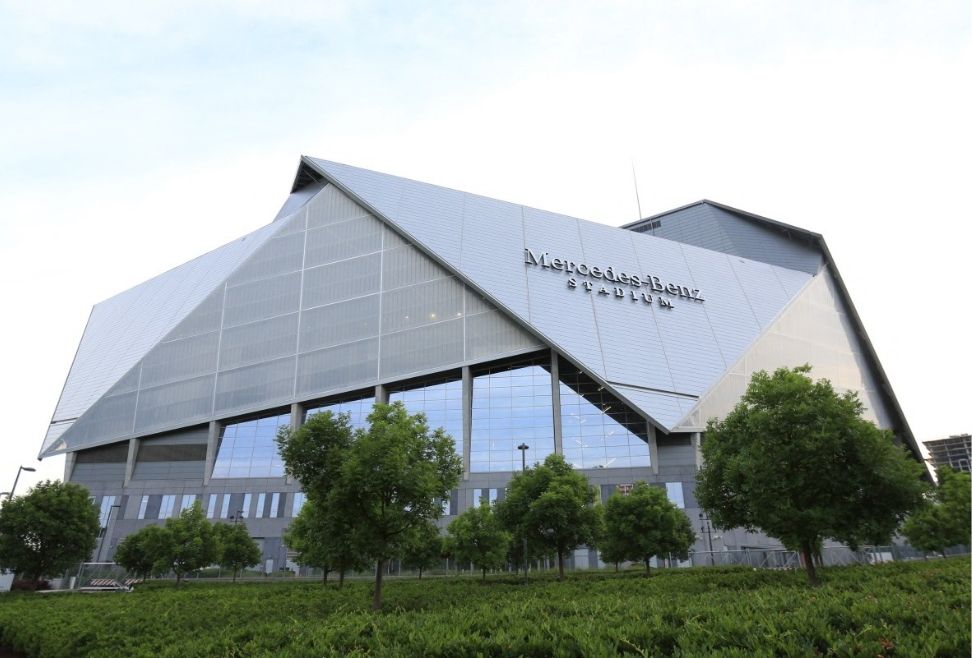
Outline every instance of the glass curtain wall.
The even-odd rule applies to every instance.
[[[437,380],[428,380],[412,385],[407,385],[397,389],[389,388],[388,395],[389,403],[401,401],[410,414],[422,412],[426,415],[428,427],[432,430],[441,427],[453,438],[457,453],[462,454],[463,435],[462,381],[460,373],[455,373],[445,378]]]
[[[226,425],[223,429],[221,440],[213,471],[212,478],[260,478],[284,476],[284,465],[278,453],[275,438],[280,428],[290,424],[290,413],[278,414]]]
[[[316,407],[307,410],[305,414],[305,422],[314,415],[321,412],[330,411],[335,415],[345,413],[349,415],[350,419],[350,424],[353,429],[363,429],[367,427],[367,417],[371,413],[375,400],[374,395],[368,397],[332,402]]]
[[[530,361],[495,366],[474,373],[472,384],[472,425],[470,461],[470,472],[499,472],[519,470],[521,466],[521,453],[517,446],[523,443],[529,446],[526,456],[528,465],[541,461],[554,452],[554,441],[551,376],[548,356]]]
[[[564,458],[576,468],[590,469],[599,468],[641,467],[650,465],[649,441],[647,422],[595,382],[562,358],[559,363],[561,416]]]

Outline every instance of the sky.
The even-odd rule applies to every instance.
[[[21,464],[39,469],[22,475],[17,491],[63,474],[63,457],[35,460],[92,305],[269,222],[285,199],[302,153],[614,225],[637,219],[646,216],[705,198],[823,233],[915,435],[922,441],[972,431],[969,283],[970,213],[965,199],[972,179],[972,3],[875,1],[551,2],[271,2],[0,1],[0,287],[5,303],[0,329],[0,395],[7,419],[0,441],[0,491],[9,490]]]

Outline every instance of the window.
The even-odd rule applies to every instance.
[[[292,512],[292,517],[297,517],[306,501],[306,494],[302,492],[298,492],[294,494]]]
[[[684,509],[685,505],[683,489],[683,486],[681,482],[670,482],[665,483],[666,491],[669,500],[680,509]]]
[[[270,510],[268,516],[271,518],[277,518],[279,509],[280,497],[280,493],[274,492],[271,496]]]
[[[158,519],[167,519],[172,517],[175,504],[175,495],[163,495],[158,515]]]
[[[305,413],[305,421],[314,415],[326,411],[330,411],[335,415],[348,413],[351,427],[355,429],[359,428],[363,429],[367,429],[367,417],[371,412],[375,402],[374,396],[352,400],[332,403],[310,409]]]
[[[141,520],[145,519],[146,515],[147,508],[149,500],[149,495],[143,495],[141,499],[137,518]]]
[[[290,424],[290,413],[277,415],[264,417],[227,425],[223,429],[219,449],[213,471],[212,478],[231,478],[284,477],[283,463],[278,453],[275,438],[280,428]]]
[[[633,484],[628,483],[624,484],[617,484],[616,490],[620,495],[625,496],[631,493],[633,489]]]
[[[255,518],[263,518],[264,514],[266,494],[261,492],[258,496],[256,513],[255,514]]]
[[[217,501],[217,494],[210,494],[208,503],[207,512],[207,518],[211,519],[215,518],[216,507]]]
[[[560,360],[560,400],[564,458],[577,468],[591,469],[596,468],[643,467],[650,465],[647,421],[623,404],[594,381],[565,361]]]
[[[242,518],[248,518],[251,502],[251,498],[253,496],[249,493],[245,493],[243,499],[241,513]]]
[[[472,422],[470,472],[496,472],[521,470],[523,456],[517,446],[527,444],[526,461],[527,465],[542,461],[554,451],[553,428],[553,414],[551,398],[551,374],[543,359],[494,367],[475,375],[473,379]]]
[[[463,430],[462,413],[462,378],[452,378],[430,381],[389,392],[389,402],[402,402],[410,414],[422,412],[426,415],[427,423],[431,431],[440,427],[453,438],[457,450],[461,455]]]
[[[231,495],[227,493],[223,495],[222,502],[220,510],[220,518],[224,519],[228,518],[229,514],[229,508]]]
[[[194,505],[196,498],[196,494],[184,494],[181,501],[180,508],[180,514]]]
[[[104,529],[110,519],[111,511],[111,507],[115,505],[116,497],[114,496],[104,496],[102,499],[99,511],[99,515],[100,527]]]

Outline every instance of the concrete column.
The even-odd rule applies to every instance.
[[[557,353],[551,350],[550,356],[551,360],[550,375],[551,373],[551,382],[554,442],[554,448],[555,454],[563,455],[562,436],[562,423],[559,384],[559,358]]]
[[[73,469],[76,461],[76,452],[69,452],[65,454],[64,478],[64,482],[69,482],[73,473]]]
[[[649,442],[649,449],[652,474],[658,475],[659,471],[659,454],[656,436],[656,428],[650,423],[648,424]]]
[[[378,384],[375,388],[375,403],[388,404],[388,397],[387,390],[384,385]]]
[[[124,481],[124,486],[128,486],[132,479],[137,457],[140,441],[141,440],[132,438],[128,443],[128,453]]]
[[[472,416],[472,390],[473,380],[470,367],[466,366],[462,368],[462,445],[463,479],[468,481],[470,472],[471,450]]]
[[[701,450],[701,433],[698,432],[693,433],[691,438],[695,461],[696,469],[698,470],[702,468],[703,460]]]
[[[304,421],[304,408],[302,404],[298,403],[294,403],[291,405],[290,416],[290,426],[292,430],[298,430]]]
[[[220,423],[217,421],[211,421],[209,424],[206,461],[203,482],[204,486],[209,485],[217,453],[220,428]]]

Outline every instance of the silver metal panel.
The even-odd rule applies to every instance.
[[[297,373],[297,396],[304,399],[336,390],[345,390],[377,383],[378,373],[378,340],[374,338],[299,355]]]
[[[460,318],[382,336],[380,363],[380,376],[384,378],[394,376],[403,376],[439,366],[446,366],[461,363],[463,359],[463,320]]]
[[[301,320],[299,348],[300,353],[315,351],[322,348],[372,337],[378,336],[380,299],[379,294],[372,295],[312,309],[303,312]]]
[[[365,215],[368,213],[344,194],[332,186],[327,186],[308,203],[306,208],[307,216],[307,227],[311,229],[329,225]]]
[[[274,220],[277,221],[295,214],[302,209],[313,198],[321,191],[326,184],[323,180],[306,186],[297,191],[290,194],[278,212]]]
[[[321,228],[308,230],[304,266],[308,268],[379,251],[382,245],[382,223],[370,216],[363,216],[355,219],[348,220]]]
[[[225,291],[225,285],[220,285],[171,331],[166,335],[165,340],[175,340],[219,330],[221,325],[223,302]]]
[[[75,422],[72,431],[73,440],[79,443],[92,442],[103,442],[110,439],[123,437],[131,433],[134,421],[137,392],[129,392],[116,395],[107,395],[99,400],[82,418]]]
[[[449,276],[449,273],[413,246],[408,245],[386,250],[382,256],[381,284],[384,291],[411,285]]]
[[[296,354],[298,317],[297,313],[290,314],[226,329],[223,332],[220,346],[219,367],[221,371],[233,369],[244,365],[273,360],[283,356]]]
[[[236,409],[243,409],[258,405],[272,406],[276,402],[289,401],[292,397],[296,363],[296,357],[289,357],[225,372],[220,372],[216,385],[216,393],[215,410],[221,414]]]
[[[301,305],[303,309],[311,308],[379,292],[382,278],[382,254],[377,253],[304,270],[303,289]]]
[[[464,308],[464,287],[455,278],[449,277],[388,291],[382,293],[382,313],[381,330],[383,334],[462,317]]]
[[[530,336],[498,310],[466,316],[465,341],[465,360],[483,360],[528,349],[532,347],[542,347],[541,341]]]
[[[229,286],[233,286],[248,282],[272,277],[300,270],[303,263],[304,233],[300,232],[273,238],[267,242],[230,276],[227,282]]]
[[[98,304],[93,309],[53,417],[54,424],[41,449],[42,455],[54,450],[62,450],[72,442],[61,420],[79,418],[87,409],[136,364],[141,357],[171,331],[219,285],[239,264],[245,260],[280,227],[269,225]]]
[[[214,372],[216,368],[219,332],[213,332],[182,339],[161,343],[151,350],[142,361],[140,387],[147,388],[171,381],[190,379],[197,376]]]
[[[300,300],[300,271],[227,288],[223,323],[223,327],[229,327],[290,313],[297,311]]]
[[[136,432],[158,427],[164,427],[169,423],[177,422],[183,425],[194,419],[208,418],[212,410],[213,391],[215,375],[208,375],[193,379],[141,390],[139,394],[135,425]]]

